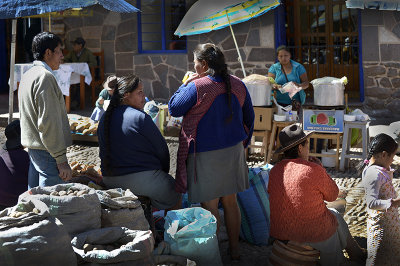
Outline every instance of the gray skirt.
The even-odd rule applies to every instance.
[[[195,155],[193,153],[188,155],[187,164],[187,178],[188,198],[190,202],[195,203],[205,202],[214,199],[243,191],[249,188],[248,169],[246,162],[244,150],[242,142],[227,148],[212,151],[200,152]]]
[[[129,189],[136,195],[149,197],[154,207],[160,210],[168,209],[176,205],[181,196],[178,192],[175,191],[175,179],[167,173],[161,170],[151,170],[149,171],[145,171],[119,176],[104,176],[103,179],[104,184],[109,188],[118,188]]]

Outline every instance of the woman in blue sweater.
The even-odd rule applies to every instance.
[[[306,93],[303,91],[309,87],[309,83],[306,71],[303,65],[295,61],[291,60],[291,55],[289,50],[286,46],[282,45],[277,48],[277,57],[279,62],[276,63],[271,66],[268,71],[268,77],[273,77],[277,83],[277,87],[275,89],[291,81],[294,82],[297,86],[303,88],[294,95],[292,99],[289,97],[288,93],[282,93],[278,90],[276,90],[277,94],[276,93],[277,102],[284,107],[288,105],[292,104],[294,110],[299,110],[304,103],[306,98]]]
[[[98,129],[98,134],[100,150],[101,168],[103,176],[103,180],[107,187],[129,189],[136,195],[145,196],[150,198],[153,206],[158,209],[169,209],[179,204],[180,194],[174,190],[175,182],[174,178],[168,174],[170,165],[170,159],[168,147],[163,137],[150,116],[142,110],[145,103],[145,96],[143,90],[143,86],[138,77],[131,75],[132,76],[122,77],[118,81],[106,112],[101,118]]]
[[[232,259],[239,259],[238,245],[240,226],[240,213],[236,199],[236,193],[249,188],[248,175],[248,170],[245,159],[244,150],[252,136],[254,117],[254,113],[249,94],[243,82],[235,76],[229,75],[223,54],[219,48],[213,44],[200,44],[194,52],[194,60],[196,73],[191,74],[188,79],[177,91],[169,101],[169,110],[171,115],[177,117],[183,116],[178,155],[176,178],[176,189],[180,192],[188,191],[189,201],[201,203],[202,207],[210,211],[219,220],[218,204],[220,199],[224,208],[224,215],[228,233],[230,254]]]

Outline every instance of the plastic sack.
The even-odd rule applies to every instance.
[[[121,227],[109,227],[107,228],[97,229],[82,233],[74,237],[71,242],[73,248],[76,254],[81,261],[103,264],[118,263],[127,263],[123,265],[153,265],[152,258],[151,256],[154,248],[154,240],[150,230],[147,231],[131,230]],[[101,245],[105,248],[110,245],[114,246],[112,250],[107,251],[106,249],[88,250],[84,249],[85,244],[96,245]]]
[[[144,212],[140,202],[137,197],[129,189],[125,190],[121,188],[113,188],[115,189],[103,190],[95,190],[98,196],[102,206],[101,215],[101,227],[125,227],[132,230],[149,230],[149,225],[144,215]]]
[[[0,265],[72,265],[77,265],[76,257],[70,243],[71,239],[64,227],[59,220],[53,217],[49,217],[40,221],[28,225],[20,226],[20,224],[10,228],[0,230]]]
[[[347,84],[347,77],[343,76],[345,77],[339,78],[341,79],[334,77],[324,77],[315,79],[310,82],[313,86],[318,86],[324,84],[337,84],[339,83],[345,85]]]
[[[160,130],[160,109],[157,105],[157,103],[153,100],[146,102],[146,103],[143,110],[151,117],[153,121],[157,126]]]
[[[96,193],[102,205],[112,209],[133,208],[141,207],[141,204],[137,196],[132,193],[129,189],[125,190],[121,188],[113,188],[115,189],[103,190],[96,190]]]
[[[366,114],[359,109],[356,109],[354,110],[349,114],[357,116],[356,117],[356,121],[366,121],[370,120],[370,119],[369,115]]]
[[[59,219],[65,226],[65,228],[70,235],[74,235],[89,230],[99,228],[101,227],[101,209],[100,202],[97,195],[94,190],[85,185],[76,183],[69,183],[65,184],[61,184],[47,187],[35,187],[25,192],[19,196],[19,202],[26,202],[34,199],[42,201],[48,206],[50,215]],[[53,192],[68,191],[66,190],[86,191],[87,194],[85,194],[78,196],[72,195],[56,196],[50,194]]]
[[[255,245],[268,245],[270,226],[270,211],[269,196],[267,191],[268,187],[269,175],[270,169],[272,169],[273,165],[268,164],[261,168],[249,168],[249,178],[250,188],[237,194],[237,199],[241,214],[241,227],[240,234],[241,238]]]
[[[165,218],[165,224],[164,241],[170,244],[171,254],[185,257],[196,262],[196,265],[202,266],[217,265],[222,265],[222,263],[219,251],[218,242],[216,234],[217,224],[216,218],[208,211],[200,207],[193,207],[195,208],[190,208],[168,212]]]
[[[265,85],[266,83],[270,85],[271,83],[268,77],[267,77],[263,75],[256,74],[252,74],[242,79],[242,81],[246,84],[260,84]]]
[[[32,224],[43,220],[49,217],[49,210],[46,204],[38,200],[33,199],[26,202],[21,202],[14,206],[9,208],[7,208],[0,212],[0,230],[3,230],[9,228],[15,227],[19,227]]]
[[[360,129],[356,128],[352,128],[351,131],[351,147],[356,147],[362,140],[362,132]],[[349,114],[357,116],[356,117],[356,121],[366,121],[370,120],[370,117],[359,109],[355,109]]]
[[[285,84],[279,89],[281,93],[288,93],[289,97],[292,99],[293,96],[298,92],[302,90],[302,87],[298,87],[294,82],[289,82]]]

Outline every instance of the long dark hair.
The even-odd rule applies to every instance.
[[[390,136],[386,134],[382,133],[377,135],[376,135],[370,143],[368,152],[367,157],[364,161],[360,162],[357,166],[357,170],[361,173],[365,166],[368,165],[369,161],[372,157],[373,156],[378,154],[384,151],[388,153],[388,154],[392,154],[397,151],[398,146],[397,142]]]
[[[117,83],[113,94],[111,98],[110,103],[104,115],[104,126],[105,142],[106,150],[104,159],[104,163],[105,175],[112,176],[111,151],[110,126],[113,111],[119,106],[121,105],[123,99],[125,94],[133,91],[137,89],[141,80],[137,76],[133,75],[130,75],[119,78]]]
[[[199,44],[194,51],[194,56],[196,60],[202,61],[202,60],[206,61],[208,65],[208,69],[205,73],[213,77],[217,76],[221,76],[223,80],[226,85],[226,90],[230,115],[225,122],[230,122],[233,116],[231,92],[231,87],[230,76],[228,72],[227,66],[224,55],[220,49],[215,45],[211,43],[207,43],[203,44]]]

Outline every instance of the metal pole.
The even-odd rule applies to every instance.
[[[14,72],[15,60],[16,40],[16,35],[17,19],[13,19],[12,22],[12,29],[11,48],[10,69],[10,74],[9,95],[9,111],[8,124],[12,122],[13,117],[13,113],[14,89]]]
[[[232,35],[234,42],[238,55],[238,61],[240,62],[244,77],[246,77],[245,69],[243,63],[242,59],[237,43],[233,30],[231,25],[227,11],[226,10],[226,14],[228,21],[229,25]]]

